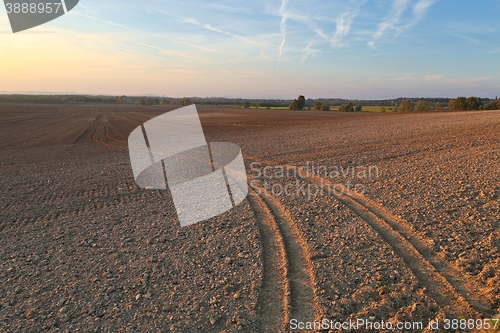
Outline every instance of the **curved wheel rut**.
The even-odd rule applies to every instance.
[[[284,332],[290,319],[301,321],[313,321],[319,318],[319,303],[315,294],[313,269],[307,247],[293,221],[283,207],[274,199],[265,195],[257,187],[256,191],[252,191],[248,198],[258,220],[264,256],[264,280],[258,305],[262,321],[261,332]]]
[[[338,184],[333,183],[326,179],[317,176],[304,169],[290,165],[283,165],[289,168],[293,168],[298,171],[294,174],[307,175],[301,179],[319,186],[326,193],[342,203],[359,216],[379,234],[383,240],[391,246],[396,254],[402,258],[405,263],[412,271],[415,276],[426,288],[429,294],[440,306],[447,307],[449,315],[460,316],[473,316],[482,315],[487,317],[492,315],[488,309],[488,305],[481,298],[480,290],[472,281],[462,282],[462,274],[448,263],[436,256],[423,237],[416,232],[407,222],[396,217],[384,207],[373,202],[365,196],[352,192]],[[277,165],[275,162],[247,156],[251,159],[270,165]]]
[[[257,303],[258,315],[260,319],[260,325],[259,330],[265,332],[282,332],[285,324],[288,320],[288,292],[289,288],[287,278],[286,280],[287,272],[286,256],[283,241],[278,229],[274,218],[268,208],[259,196],[252,192],[247,198],[256,218],[261,240],[263,261],[263,279],[258,301]]]

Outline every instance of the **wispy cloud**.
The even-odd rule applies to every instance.
[[[319,49],[314,49],[310,47],[314,44],[313,43],[312,41],[306,46],[305,51],[305,56],[304,54],[300,60],[300,63],[303,64],[310,56],[314,56],[315,54],[319,52]]]
[[[413,11],[415,15],[415,20],[417,21],[421,19],[427,12],[430,7],[439,1],[440,0],[419,0],[413,7]]]
[[[165,54],[171,55],[175,55],[187,58],[196,60],[202,62],[207,62],[206,60],[199,58],[190,56],[183,53],[170,50],[156,46],[139,42],[135,42],[135,44],[139,45],[158,50]]]
[[[486,52],[482,53],[482,55],[493,54],[500,53],[500,48]]]
[[[436,81],[444,79],[442,75],[426,75],[424,78],[425,81]]]
[[[228,32],[223,30],[219,28],[214,27],[209,24],[203,24],[202,26],[206,29],[212,31],[217,32],[224,35],[238,39],[239,39],[250,44],[257,45],[259,45],[260,44],[250,39],[243,36]]]
[[[295,50],[304,50],[305,54],[301,57],[300,62],[302,64],[309,58],[320,51],[320,49],[313,49],[312,44],[321,44],[321,41],[328,43],[334,48],[340,48],[344,46],[343,40],[348,36],[355,18],[359,15],[361,8],[368,0],[350,0],[345,3],[337,2],[332,2],[325,6],[318,5],[316,6],[309,5],[305,6],[301,3],[291,8],[289,0],[282,0],[279,14],[281,18],[280,25],[280,30],[282,36],[278,51],[278,67],[284,53],[284,49],[287,39],[287,22],[292,21],[306,27],[316,35],[313,35],[321,39],[312,37],[304,49],[295,47]],[[300,30],[301,38],[305,37],[304,30]],[[331,34],[327,30],[332,28],[332,22],[334,30]]]
[[[414,3],[412,7],[413,17],[410,22],[404,25],[400,25],[401,19],[403,15],[411,5],[411,0],[394,0],[391,10],[386,19],[377,26],[377,30],[368,43],[368,46],[373,47],[375,46],[375,42],[381,38],[386,32],[393,30],[397,30],[397,35],[404,31],[413,27],[424,17],[430,7],[440,0],[419,0]]]
[[[394,78],[391,80],[396,81],[414,81],[418,79],[412,74],[408,74],[402,77]]]
[[[72,15],[76,15],[85,17],[89,19],[110,25],[122,28],[128,30],[157,37],[176,43],[207,51],[212,52],[216,52],[216,51],[205,47],[182,41],[170,38],[164,36],[159,34],[155,34],[146,32],[133,28],[120,24],[107,20],[103,20],[96,17],[84,14],[76,11],[71,11]]]
[[[467,40],[474,43],[480,43],[480,41],[479,40],[465,35],[453,33],[450,33],[450,35],[455,37]]]
[[[288,0],[282,0],[282,3],[279,11],[282,17],[280,24],[280,29],[283,36],[282,41],[279,48],[278,58],[278,62],[277,65],[278,67],[283,53],[283,49],[285,44],[286,38],[286,25],[287,19],[286,10],[288,2]]]
[[[250,14],[252,13],[248,8],[236,7],[229,6],[221,4],[209,4],[209,6],[215,9],[216,9],[227,12],[234,13]]]
[[[250,44],[256,45],[260,45],[260,44],[246,37],[226,31],[222,29],[215,27],[210,24],[204,23],[199,22],[197,19],[189,17],[181,17],[179,20],[182,22],[187,23],[201,27],[207,30],[215,32],[234,38],[238,39]],[[166,15],[173,16],[169,14],[160,10],[157,12],[159,12]]]
[[[331,43],[333,47],[342,47],[342,40],[349,34],[354,18],[359,15],[361,8],[366,1],[367,0],[362,0],[357,3],[351,8],[345,12],[339,15],[335,20],[336,26],[336,30],[333,35],[331,39]]]
[[[286,18],[293,21],[306,26],[307,27],[313,32],[323,39],[328,40],[328,37],[323,30],[319,27],[317,23],[317,19],[313,19],[310,15],[301,11],[301,12],[296,13],[290,10],[287,10],[286,13],[281,14],[287,17]]]
[[[374,45],[376,40],[380,39],[386,31],[394,29],[399,22],[401,17],[408,7],[410,3],[410,0],[395,0],[392,7],[391,11],[387,17],[387,19],[379,24],[376,32],[373,36],[371,41],[367,44],[371,47],[375,46]]]

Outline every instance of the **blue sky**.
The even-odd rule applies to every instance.
[[[312,98],[335,97],[357,99],[403,97],[454,97],[459,95],[493,97],[500,94],[500,0],[468,1],[434,0],[402,0],[300,1],[296,0],[256,1],[107,1],[81,0],[78,6],[68,14],[45,25],[12,35],[4,7],[0,12],[0,91],[44,91],[111,94],[155,94],[167,96],[220,96],[256,98],[295,98],[299,93]]]

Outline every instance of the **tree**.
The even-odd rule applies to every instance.
[[[470,97],[465,100],[466,109],[469,110],[479,110],[483,104],[481,99],[477,97]]]
[[[415,111],[425,111],[429,109],[428,104],[425,100],[418,100],[414,108]]]
[[[251,104],[250,102],[246,101],[245,103],[244,101],[243,107],[246,108],[250,108]]]
[[[482,100],[478,97],[467,97],[469,98],[462,97],[458,97],[458,98],[450,100],[449,105],[450,109],[457,110],[479,110],[483,108],[484,108]]]
[[[298,110],[298,103],[297,99],[294,99],[290,105],[289,108],[291,110]]]
[[[362,106],[363,105],[359,104],[355,107],[355,112],[362,112]]]
[[[189,98],[183,97],[185,98],[181,98],[183,99],[179,101],[180,105],[185,106],[191,105],[192,103]]]
[[[354,108],[352,102],[348,102],[350,103],[344,104],[339,108],[340,113],[341,112],[354,112]]]
[[[412,101],[408,99],[407,99],[400,104],[399,109],[400,112],[410,112],[414,110],[414,105]]]
[[[437,102],[435,106],[435,109],[438,110],[442,110],[443,108],[443,107],[442,103],[438,102]]]
[[[146,99],[143,97],[141,97],[139,101],[141,105],[146,105]]]
[[[300,110],[304,109],[306,101],[304,96],[302,95],[300,95],[297,100],[297,106],[299,110]]]
[[[326,104],[322,104],[321,107],[321,111],[330,111],[330,109],[329,105]]]
[[[322,103],[318,101],[316,102],[315,102],[314,106],[314,110],[321,110],[322,104]]]
[[[496,101],[490,103],[485,106],[484,107],[485,110],[500,110],[500,101],[496,100]]]
[[[380,112],[385,113],[388,111],[386,109],[383,105],[380,109]]]
[[[449,105],[450,109],[455,110],[465,110],[467,109],[466,102],[466,98],[464,97],[459,97],[456,99],[451,99],[449,103]]]

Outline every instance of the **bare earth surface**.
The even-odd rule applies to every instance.
[[[171,107],[0,104],[0,332],[290,332],[292,320],[309,322],[327,319],[340,322],[362,318],[374,322],[424,322],[456,318],[498,318],[500,297],[500,111],[402,114],[342,114],[333,112],[244,110],[216,107],[197,107],[208,142],[234,142],[242,147],[251,186],[249,198],[234,209],[216,218],[180,229],[169,192],[140,190],[134,183],[127,148],[128,134],[143,122],[168,111]]]

